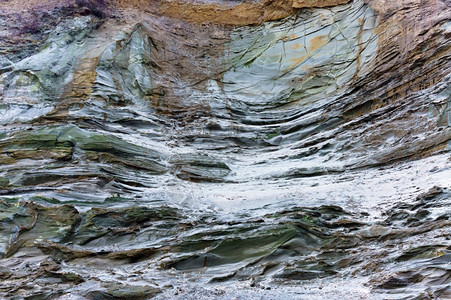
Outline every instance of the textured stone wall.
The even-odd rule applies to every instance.
[[[320,299],[423,298],[446,298],[450,297],[449,260],[451,149],[451,14],[449,1],[417,0],[292,1],[146,0],[114,1],[102,12],[82,6],[83,1],[10,1],[0,3],[0,298],[82,299],[142,299],[231,298],[295,299],[316,297]]]

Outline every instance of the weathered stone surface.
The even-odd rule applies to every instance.
[[[232,32],[230,45],[228,46],[229,70],[223,74],[223,88],[227,96],[243,102],[257,111],[283,107],[284,105],[297,106],[305,105],[332,96],[366,73],[377,52],[377,37],[374,31],[377,25],[376,18],[372,10],[361,2],[356,2],[345,9],[341,7],[327,11],[299,14],[280,23],[273,23],[272,26],[264,25],[257,27],[241,28]],[[248,113],[247,118],[253,117]]]
[[[325,7],[334,6],[347,3],[351,1],[347,0],[293,0],[293,7],[296,8],[302,8],[321,7]]]
[[[0,177],[0,188],[6,188],[9,184],[9,179],[5,177]]]
[[[137,25],[132,32],[124,37],[118,37],[117,42],[108,46],[98,59],[95,71],[97,75],[93,88],[92,95],[106,98],[107,103],[115,103],[124,105],[133,101],[149,99],[153,92],[152,81],[153,73],[151,67],[151,47],[153,46],[150,38],[142,27],[142,25]]]
[[[2,258],[11,256],[21,247],[31,247],[39,240],[46,240],[60,242],[67,238],[80,220],[77,212],[73,206],[65,205],[54,208],[50,208],[37,205],[31,202],[22,202],[14,205],[1,201],[1,215],[0,224],[2,231],[0,250]]]
[[[450,10],[448,1],[393,1],[371,0],[335,1],[269,0],[235,1],[207,0],[123,0],[0,1],[0,233],[0,298],[149,298],[166,299],[241,298],[250,295],[266,299],[295,299],[317,295],[319,299],[449,297],[449,257],[451,150]]]
[[[149,286],[133,286],[115,283],[116,282],[107,282],[102,285],[103,289],[98,291],[91,291],[84,295],[88,299],[124,299],[128,298],[139,299],[148,299],[152,298],[156,295],[161,292],[161,289]]]
[[[221,182],[230,172],[230,168],[224,163],[218,160],[213,158],[206,155],[188,155],[179,155],[172,157],[170,162],[174,165],[174,172],[178,178],[194,181],[206,181]]]
[[[293,4],[292,0],[260,1],[251,1],[247,2],[237,1],[230,1],[230,3],[209,3],[208,1],[197,3],[193,3],[176,0],[163,0],[158,8],[159,12],[170,17],[180,18],[191,22],[202,23],[216,23],[232,25],[240,25],[257,24],[265,21],[283,18],[288,16],[294,13]]]
[[[438,292],[445,281],[437,281],[438,276],[445,271],[450,248],[447,244],[412,246],[408,240],[412,237],[423,240],[426,233],[437,234],[451,226],[448,218],[430,219],[411,228],[405,226],[376,232],[374,227],[382,227],[387,223],[361,222],[356,215],[337,206],[304,207],[294,207],[255,218],[246,217],[238,222],[229,222],[201,217],[195,219],[193,214],[168,207],[131,207],[123,209],[95,208],[81,214],[68,205],[60,205],[49,208],[29,202],[1,202],[0,223],[3,228],[14,228],[14,224],[22,224],[15,238],[6,243],[9,250],[16,240],[22,241],[21,250],[39,248],[45,255],[46,261],[39,261],[37,273],[29,279],[33,282],[53,287],[55,278],[69,284],[77,293],[97,281],[96,274],[85,272],[84,268],[93,264],[101,270],[104,264],[125,266],[131,263],[134,276],[151,271],[157,261],[161,268],[193,273],[199,270],[213,283],[237,279],[242,281],[251,278],[257,283],[270,274],[277,283],[286,280],[307,281],[317,278],[329,278],[338,273],[363,275],[387,264],[387,259],[391,260],[392,275],[385,278],[374,276],[371,280],[376,290],[380,291],[411,287],[415,290],[418,285],[426,284]],[[417,200],[420,205],[402,206],[414,213],[421,211],[424,198],[430,202],[448,204],[450,191],[443,189],[437,194],[432,191]],[[404,251],[381,254],[379,250],[381,241],[389,249],[398,245],[401,240],[408,244]],[[22,275],[5,269],[2,274],[7,287]],[[100,291],[107,294],[120,292],[102,281]],[[13,260],[26,259],[25,252],[19,252],[14,256],[3,261],[11,265]],[[69,231],[55,230],[59,221],[71,226]],[[110,278],[121,278],[121,273],[110,272]],[[162,291],[149,286],[145,290],[153,293]],[[416,275],[415,279],[403,279],[407,273]],[[142,289],[130,287],[138,295]],[[430,272],[431,268],[437,268],[436,272]],[[395,207],[384,213],[391,213]],[[407,266],[410,271],[402,271]],[[128,244],[133,239],[134,245]]]
[[[13,72],[8,73],[4,81],[5,88],[3,92],[3,96],[7,102],[18,101],[23,104],[23,99],[29,98],[28,103],[37,103],[36,99],[43,99],[50,100],[59,98],[62,95],[64,87],[72,78],[73,66],[86,50],[80,44],[97,25],[93,19],[88,17],[85,17],[68,20],[57,27],[38,53],[14,64]]]

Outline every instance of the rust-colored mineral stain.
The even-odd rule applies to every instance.
[[[294,43],[296,44],[290,46],[289,48],[293,50],[296,50],[305,46],[298,43]]]
[[[328,40],[328,36],[326,35],[320,35],[322,36],[317,36],[311,39],[309,48],[309,52],[312,52],[320,48],[326,44]]]
[[[293,68],[294,68],[303,62],[307,56],[308,55],[303,55],[305,56],[302,56],[298,58],[293,58],[289,60],[292,63],[290,67]]]
[[[294,34],[289,34],[291,35],[281,37],[281,40],[285,42],[294,40],[300,37]]]

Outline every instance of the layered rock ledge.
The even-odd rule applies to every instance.
[[[209,298],[227,299],[251,295],[263,299],[313,297],[320,299],[450,298],[451,138],[451,12],[448,1],[391,0],[315,1],[123,0],[19,1],[0,1],[0,209],[0,298],[66,299],[71,296],[90,299]]]

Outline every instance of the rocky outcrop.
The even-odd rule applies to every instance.
[[[351,2],[347,0],[293,0],[293,2],[292,6],[295,8],[303,8],[322,7],[329,7],[349,3],[347,2]]]
[[[323,298],[383,298],[397,293],[403,297],[444,297],[449,294],[449,232],[451,121],[451,15],[448,1],[360,1],[290,1],[136,0],[108,2],[99,0],[47,1],[0,1],[0,227],[0,297],[66,297],[68,293],[85,298],[182,298],[188,294],[198,297],[234,297],[259,292],[263,298],[294,298],[314,292]]]
[[[60,205],[56,209],[45,207],[45,203],[55,203],[56,199],[34,197],[32,202],[0,202],[0,225],[3,232],[12,232],[13,241],[0,240],[2,256],[11,256],[18,251],[20,245],[35,253],[39,251],[47,255],[47,260],[42,262],[30,261],[25,268],[10,261],[0,261],[3,283],[0,289],[7,296],[15,295],[16,291],[8,291],[17,286],[21,288],[33,283],[34,294],[63,295],[67,286],[77,286],[76,293],[89,298],[91,293],[98,290],[108,295],[121,295],[125,297],[147,297],[163,292],[151,279],[156,274],[154,269],[144,267],[141,263],[160,261],[160,269],[189,273],[202,270],[197,280],[209,280],[211,285],[230,280],[250,281],[251,287],[264,288],[267,284],[264,280],[270,269],[275,281],[294,280],[307,285],[309,280],[325,278],[331,280],[338,272],[363,276],[377,271],[383,275],[371,278],[371,283],[379,293],[388,295],[399,288],[413,287],[405,290],[404,294],[415,295],[415,290],[425,285],[438,296],[446,296],[446,277],[449,273],[444,263],[448,260],[450,247],[446,243],[433,245],[409,246],[402,251],[380,253],[379,248],[381,243],[389,249],[396,246],[400,239],[405,240],[412,236],[425,242],[425,232],[436,235],[450,226],[448,216],[442,213],[435,217],[431,204],[446,205],[449,191],[436,187],[418,197],[411,205],[404,203],[394,206],[385,212],[387,219],[374,223],[369,221],[357,220],[357,216],[336,206],[298,207],[266,214],[256,219],[247,217],[236,223],[219,220],[198,218],[195,212],[164,207],[93,208],[82,214],[70,205]],[[107,281],[97,278],[98,274],[107,271],[112,267],[126,268],[129,275],[149,284],[144,289],[142,285],[121,285],[122,275],[111,271]],[[127,200],[117,197],[104,200],[110,204]],[[401,262],[409,264],[409,271],[403,271]],[[60,262],[71,268],[65,271]],[[92,266],[96,268],[97,272],[88,272]],[[386,269],[388,257],[390,269]]]
[[[279,0],[273,1],[251,1],[247,2],[235,1],[228,3],[215,2],[211,3],[207,1],[198,3],[192,3],[184,1],[176,1],[167,0],[160,2],[159,11],[163,14],[170,17],[179,18],[192,22],[201,23],[215,23],[233,25],[240,25],[257,24],[264,21],[280,19],[289,16],[295,12],[292,1]]]

